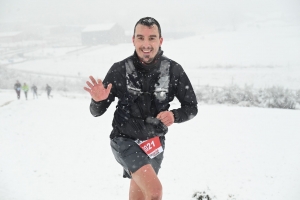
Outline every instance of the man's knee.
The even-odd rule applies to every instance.
[[[155,186],[157,187],[151,188],[151,190],[146,193],[148,193],[147,196],[149,196],[151,200],[161,200],[162,198],[162,187],[160,183],[159,185]]]

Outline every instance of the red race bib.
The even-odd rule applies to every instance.
[[[163,152],[163,149],[161,145],[159,137],[158,136],[147,140],[142,141],[138,139],[135,141],[143,150],[151,159],[155,157],[162,152]]]

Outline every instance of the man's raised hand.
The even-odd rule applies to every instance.
[[[100,101],[107,99],[108,96],[112,87],[112,86],[111,82],[106,89],[103,84],[101,79],[98,79],[98,81],[95,80],[93,76],[89,76],[91,82],[87,81],[86,84],[87,82],[88,87],[84,87],[84,91],[85,90],[90,93],[91,96],[93,100],[97,102]]]

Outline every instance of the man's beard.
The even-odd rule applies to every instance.
[[[154,59],[155,58],[151,58],[150,55],[147,55],[145,56],[141,58],[140,58],[142,62],[147,64],[151,63]]]

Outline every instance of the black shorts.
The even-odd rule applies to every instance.
[[[158,155],[154,158],[153,159],[149,158],[147,154],[136,144],[134,140],[127,138],[120,137],[116,137],[112,139],[111,140],[110,144],[113,153],[117,161],[123,168],[123,177],[126,178],[131,178],[131,173],[135,172],[143,166],[147,164],[151,164],[157,175],[159,170],[160,169],[163,158],[163,152]],[[160,137],[160,141],[163,148],[164,150],[165,148],[165,141],[164,137]]]

